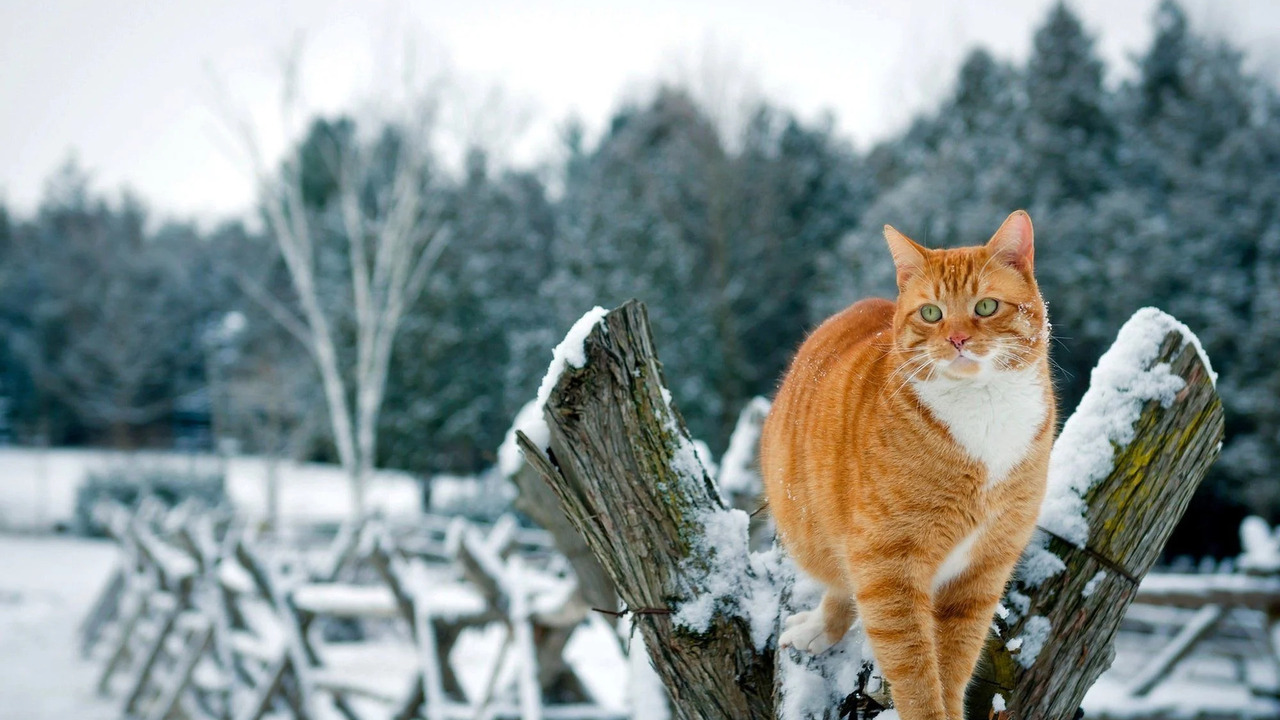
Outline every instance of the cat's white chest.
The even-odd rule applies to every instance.
[[[1029,367],[1022,370],[997,373],[989,378],[975,379],[955,379],[943,377],[927,381],[914,381],[912,385],[918,397],[938,421],[946,425],[952,436],[974,459],[982,462],[988,470],[988,487],[1002,482],[1013,468],[1025,457],[1046,416],[1047,407],[1043,382],[1036,368]]]

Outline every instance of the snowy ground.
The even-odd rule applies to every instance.
[[[59,537],[20,537],[0,535],[0,720],[114,720],[119,710],[112,701],[97,698],[93,691],[98,667],[81,660],[78,654],[77,629],[114,565],[115,549],[110,543]]]
[[[92,692],[100,666],[82,661],[77,652],[77,628],[114,565],[115,550],[111,543],[54,536],[0,536],[0,720],[115,720],[119,698],[100,699]],[[1194,718],[1208,706],[1231,717],[1272,718],[1280,716],[1276,700],[1250,695],[1239,676],[1275,671],[1259,653],[1233,663],[1220,657],[1204,657],[1183,665],[1172,680],[1157,687],[1149,697],[1138,701],[1126,696],[1125,688],[1131,676],[1156,652],[1165,639],[1155,635],[1121,633],[1115,665],[1090,692],[1084,704],[1089,717],[1150,717],[1153,710],[1168,718]],[[600,621],[577,633],[567,653],[598,697],[611,707],[623,707],[628,703],[626,683],[618,681],[628,673],[615,641]],[[469,632],[456,650],[464,686],[476,692],[488,674],[490,661],[500,640],[495,628]]]
[[[0,720],[114,720],[119,716],[120,685],[111,698],[98,698],[94,691],[101,663],[84,661],[78,656],[78,628],[114,566],[117,551],[110,542],[45,535],[22,536],[0,535]],[[597,617],[573,637],[566,654],[595,695],[610,708],[624,708],[627,701],[626,664],[611,630]],[[462,682],[471,693],[480,694],[502,639],[498,626],[465,632],[453,656]],[[374,669],[397,666],[395,661],[414,658],[412,648],[403,642],[380,649],[382,663],[370,666]],[[387,716],[385,708],[370,707],[370,718]]]
[[[262,457],[234,457],[226,459],[211,454],[144,452],[128,453],[116,451],[72,449],[42,449],[9,447],[0,449],[0,530],[44,530],[69,523],[73,515],[76,491],[90,473],[123,470],[142,472],[159,469],[188,474],[213,474],[225,472],[228,496],[242,514],[259,516],[265,513],[268,464]],[[339,522],[347,516],[350,505],[350,485],[340,466],[279,462],[278,469],[281,487],[281,507],[285,522]],[[378,471],[369,487],[368,505],[390,516],[415,515],[421,508],[421,493],[417,480],[404,472]]]
[[[1215,635],[1176,667],[1171,675],[1144,697],[1135,697],[1128,691],[1136,677],[1168,644],[1177,630],[1190,621],[1195,611],[1135,604],[1127,613],[1128,622],[1149,623],[1159,628],[1153,632],[1121,632],[1117,637],[1115,660],[1110,668],[1089,691],[1083,704],[1088,718],[1164,717],[1168,720],[1194,719],[1206,716],[1271,720],[1280,716],[1280,701],[1261,692],[1254,694],[1248,687],[1275,688],[1279,682],[1275,660],[1268,657],[1268,649],[1254,637],[1242,632],[1247,628],[1265,627],[1266,619],[1261,613],[1242,610],[1233,611],[1219,628],[1227,632]]]

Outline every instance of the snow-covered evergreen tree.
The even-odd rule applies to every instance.
[[[475,150],[469,157],[466,177],[449,202],[455,237],[440,259],[440,270],[409,315],[393,360],[384,425],[384,458],[392,465],[424,472],[441,471],[467,472],[494,462],[494,452],[519,408],[532,397],[548,362],[549,350],[557,342],[549,304],[538,299],[538,287],[550,271],[549,245],[554,229],[553,210],[542,184],[532,173],[490,172],[484,154]]]
[[[7,242],[6,273],[0,288],[0,328],[14,380],[27,385],[19,425],[25,437],[53,443],[88,439],[130,448],[148,444],[148,435],[169,437],[165,424],[179,398],[201,387],[204,353],[198,337],[214,303],[223,299],[208,291],[202,249],[193,228],[171,225],[152,231],[147,226],[147,212],[140,202],[126,194],[118,203],[110,203],[92,190],[87,173],[71,162],[51,178],[34,220],[15,228]]]

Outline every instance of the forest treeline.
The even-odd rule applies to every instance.
[[[1280,121],[1275,80],[1252,75],[1230,43],[1197,32],[1176,2],[1165,0],[1154,15],[1154,39],[1111,84],[1092,38],[1068,5],[1056,5],[1036,31],[1029,60],[1014,65],[980,48],[966,56],[945,99],[890,140],[859,150],[824,121],[811,122],[767,101],[754,108],[736,137],[728,137],[687,91],[671,86],[617,110],[599,139],[568,122],[559,148],[537,172],[499,167],[477,149],[455,174],[428,163],[417,186],[450,229],[450,241],[396,336],[379,427],[378,464],[422,473],[475,472],[487,467],[516,413],[535,393],[555,342],[584,310],[639,297],[649,308],[668,383],[692,431],[722,453],[737,413],[753,395],[770,395],[791,353],[809,328],[860,296],[893,294],[892,265],[879,230],[887,222],[932,247],[982,243],[1012,209],[1027,208],[1036,223],[1037,272],[1054,326],[1058,387],[1064,408],[1072,409],[1088,382],[1090,369],[1128,315],[1149,304],[1172,313],[1199,335],[1218,372],[1228,420],[1223,453],[1170,549],[1198,553],[1233,551],[1235,521],[1248,512],[1280,519]],[[144,446],[230,444],[240,451],[333,459],[322,389],[309,351],[280,327],[254,290],[290,297],[286,266],[270,234],[233,221],[207,232],[183,223],[154,224],[140,199],[104,196],[75,165],[51,176],[38,210],[26,217],[0,210],[0,437],[22,444]],[[367,157],[392,159],[403,144],[396,125],[362,129],[346,116],[315,118],[296,155],[303,211],[320,233],[318,282],[332,282],[331,303],[345,296],[342,205],[331,158],[358,144]],[[363,178],[365,213],[378,214],[376,185],[394,180],[375,165]],[[339,322],[338,338],[355,335]]]

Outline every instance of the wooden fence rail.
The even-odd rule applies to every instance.
[[[371,702],[381,709],[373,717],[434,720],[521,718],[622,720],[628,713],[594,699],[562,653],[588,614],[565,563],[535,568],[536,560],[552,554],[545,535],[519,528],[509,516],[488,529],[458,520],[425,519],[417,530],[393,532],[372,520],[347,529],[311,570],[273,559],[251,532],[227,522],[219,524],[193,506],[169,510],[149,501],[135,514],[118,507],[103,511],[121,553],[119,573],[108,583],[81,627],[84,654],[103,662],[98,692],[121,698],[121,719],[258,720],[276,712],[304,720],[334,716],[364,720]],[[514,677],[497,660],[480,695],[467,695],[453,666],[452,651],[464,629],[502,627],[504,652],[520,659]],[[324,640],[327,628],[350,633],[360,637],[339,643]]]

